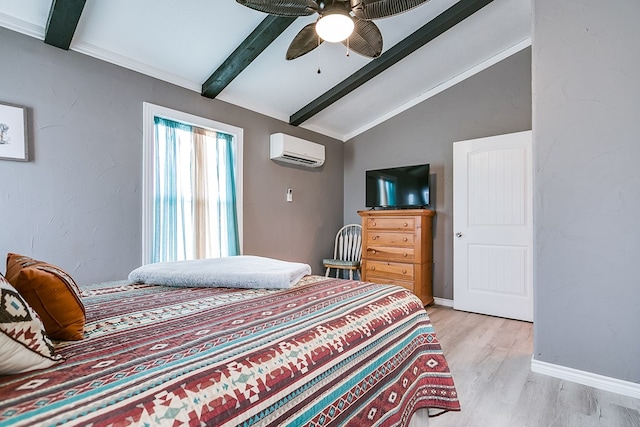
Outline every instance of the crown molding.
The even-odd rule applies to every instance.
[[[42,40],[44,40],[45,32],[44,27],[24,21],[8,15],[4,13],[0,12],[0,26],[11,30],[17,32]]]

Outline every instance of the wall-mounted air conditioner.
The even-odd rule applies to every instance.
[[[281,133],[277,133],[270,136],[270,158],[274,160],[301,165],[309,167],[318,167],[324,164],[325,158],[325,146],[302,139]]]

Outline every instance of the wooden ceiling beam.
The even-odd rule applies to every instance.
[[[412,53],[493,1],[494,0],[461,0],[385,52],[379,57],[373,60],[337,85],[305,106],[290,117],[289,124],[298,126],[313,116],[348,94]]]
[[[254,30],[223,63],[206,81],[202,86],[201,95],[213,99],[275,40],[296,18],[294,17],[280,17],[268,15]]]
[[[50,45],[66,50],[68,50],[80,19],[86,0],[53,0],[51,6],[45,31],[45,35],[44,42]]]

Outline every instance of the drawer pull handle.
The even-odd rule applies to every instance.
[[[378,238],[378,236],[374,236],[373,235],[372,240],[377,240]]]
[[[408,225],[407,221],[406,223],[405,221],[403,224],[404,227],[407,227]]]
[[[371,250],[372,254],[376,254],[376,250]]]
[[[375,266],[372,266],[371,269],[373,272],[375,270]]]
[[[402,272],[402,274],[406,274],[407,272],[407,271],[403,269]]]
[[[404,242],[407,242],[408,240],[405,236],[403,239]]]
[[[376,226],[376,222],[372,222],[372,226]]]
[[[406,257],[409,255],[406,253],[404,253],[403,256]]]

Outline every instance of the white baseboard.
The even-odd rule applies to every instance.
[[[640,399],[640,384],[621,380],[571,368],[566,367],[536,360],[532,358],[531,365],[532,372],[538,373],[592,387],[602,390],[638,399]]]
[[[449,307],[453,307],[453,300],[444,298],[434,297],[434,304]]]

